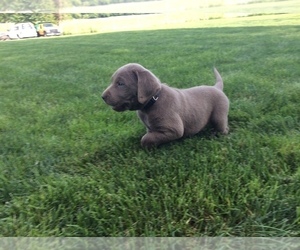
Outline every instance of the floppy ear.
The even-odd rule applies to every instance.
[[[150,71],[146,70],[141,70],[143,71],[137,71],[136,73],[138,81],[137,85],[138,87],[138,102],[142,104],[144,104],[160,90],[161,86],[160,80],[152,73]]]

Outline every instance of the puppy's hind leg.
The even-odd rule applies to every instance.
[[[222,98],[220,97],[219,97],[210,118],[210,120],[212,124],[216,131],[226,135],[227,134],[229,133],[228,120],[229,104],[229,100],[223,96]]]
[[[213,126],[217,132],[219,132],[225,135],[229,133],[228,120],[228,119],[227,115],[220,115],[222,116],[213,117],[212,122]]]

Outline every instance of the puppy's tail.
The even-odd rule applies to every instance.
[[[223,91],[223,81],[220,74],[219,73],[216,68],[214,68],[214,72],[216,79],[216,84],[213,86],[222,91]]]

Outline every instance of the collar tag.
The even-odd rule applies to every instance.
[[[147,110],[148,109],[154,104],[155,104],[155,103],[159,98],[159,93],[157,93],[157,94],[153,96],[150,100],[143,108],[143,110]]]

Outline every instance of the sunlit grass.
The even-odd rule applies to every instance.
[[[239,17],[224,18],[224,14],[212,13],[209,17],[204,13],[200,13],[193,11],[188,11],[186,16],[183,18],[181,14],[177,13],[171,14],[168,16],[160,14],[141,15],[113,17],[97,19],[67,20],[61,24],[66,35],[83,34],[107,33],[119,31],[146,30],[172,29],[185,28],[198,28],[221,27],[237,27],[260,26],[265,26],[274,25],[278,26],[283,25],[298,25],[300,16],[299,14],[269,15],[264,15],[259,18],[255,16],[250,16],[241,18]]]

